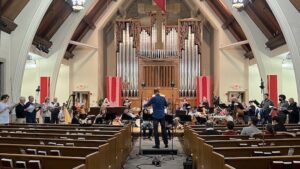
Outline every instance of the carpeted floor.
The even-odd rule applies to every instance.
[[[173,141],[174,150],[175,149],[179,150],[177,155],[139,155],[139,139],[134,140],[134,146],[130,156],[128,160],[124,166],[124,169],[176,169],[183,169],[183,162],[185,161],[186,157],[183,151],[182,145],[181,141],[182,137],[175,137]],[[147,149],[151,148],[154,144],[154,138],[151,140],[146,139],[146,140],[142,139],[141,144],[142,149]],[[161,167],[157,167],[151,164],[154,157],[154,156],[160,159],[161,159]],[[169,148],[170,150],[172,146],[172,142],[170,139],[169,141]],[[163,149],[164,145],[162,141],[161,142],[161,149]]]

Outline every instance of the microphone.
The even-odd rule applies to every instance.
[[[171,87],[174,88],[175,86],[175,84],[173,80],[171,83]]]
[[[141,85],[143,89],[146,85],[144,81],[142,81]]]

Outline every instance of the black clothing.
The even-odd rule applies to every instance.
[[[288,108],[288,110],[292,110],[293,111],[289,113],[289,123],[298,123],[299,121],[299,110],[297,106],[297,103],[295,102],[291,104],[290,104]]]
[[[52,104],[54,107],[54,108],[51,112],[51,123],[58,124],[59,124],[59,120],[58,116],[60,111],[60,107],[58,106],[60,106],[58,102],[54,103],[53,101]]]
[[[16,107],[15,110],[17,119],[18,118],[25,118],[26,114],[27,113],[23,110],[27,107],[26,106],[25,104],[23,105],[19,103]]]
[[[163,140],[165,145],[168,145],[168,142],[166,129],[165,122],[165,118],[159,119],[157,119],[153,118],[154,133],[155,141],[155,145],[159,147],[160,143],[159,138],[158,127],[158,123],[160,123],[161,127],[162,134]]]
[[[279,124],[274,125],[274,131],[287,131],[286,127],[282,124],[281,123],[277,123]]]

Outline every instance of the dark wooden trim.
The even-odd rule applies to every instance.
[[[17,26],[18,25],[9,19],[3,16],[1,16],[0,21],[0,30],[5,32],[9,34],[16,29]]]
[[[275,49],[285,44],[286,44],[285,38],[284,38],[283,34],[279,34],[279,35],[268,40],[270,41],[266,42],[266,46],[271,50]]]
[[[94,30],[96,27],[94,22],[87,16],[86,15],[83,19],[83,21],[87,24],[90,29]]]
[[[52,45],[52,42],[40,37],[36,35],[34,38],[33,42],[32,44],[34,45],[40,50],[46,53],[48,53],[48,52]]]
[[[66,50],[65,55],[64,53],[64,58],[68,60],[69,59],[73,58],[74,56],[74,54]]]

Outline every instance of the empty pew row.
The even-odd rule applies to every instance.
[[[13,130],[9,130],[13,133],[1,133],[0,136],[1,143],[16,144],[8,146],[14,150],[13,152],[8,151],[7,149],[0,152],[10,153],[16,155],[19,153],[24,156],[28,156],[28,154],[24,154],[19,150],[17,150],[17,147],[24,148],[24,144],[28,147],[34,147],[34,145],[38,145],[39,149],[36,149],[36,151],[43,152],[51,152],[49,149],[55,147],[54,150],[58,150],[63,156],[61,157],[79,157],[86,156],[83,158],[89,158],[95,157],[92,161],[95,165],[91,165],[85,164],[77,166],[79,168],[113,168],[117,169],[121,168],[122,163],[125,162],[126,158],[130,151],[131,147],[131,138],[130,126],[128,126],[124,129],[120,129],[121,132],[113,135],[101,135],[102,131],[94,131],[97,133],[89,133],[89,135],[84,135],[84,140],[75,140],[77,136],[75,134],[73,138],[68,138],[68,135],[62,136],[62,134],[55,135],[54,133],[47,138],[43,138],[50,134],[45,131],[42,131],[46,133],[38,133],[30,131],[28,132],[27,127],[16,127],[16,130],[23,133],[17,133]],[[62,129],[63,130],[67,129],[78,128],[78,126],[69,126],[64,125],[57,129],[58,130]],[[120,138],[115,139],[119,135],[123,135],[123,140],[119,142]],[[72,156],[71,156],[73,149],[80,150]],[[95,151],[89,154],[83,152],[81,151]],[[44,168],[48,168],[48,166],[42,162]],[[52,128],[50,128],[51,132],[55,132]],[[53,156],[46,154],[46,157]],[[95,127],[89,129],[93,131]],[[72,168],[77,167],[74,166],[66,168]],[[117,142],[121,143],[124,145],[119,144],[118,146]],[[70,145],[74,147],[63,147],[66,146],[70,146]],[[61,134],[66,131],[60,131]],[[122,148],[123,146],[123,151],[119,152]],[[96,154],[90,157],[90,154]],[[87,131],[85,127],[83,131]],[[23,143],[23,147],[19,145]],[[41,156],[36,154],[33,156]],[[82,134],[77,135],[82,137]],[[4,127],[8,126],[1,126],[0,128]],[[113,138],[108,138],[111,136]],[[16,147],[14,149],[11,147]],[[22,132],[26,131],[26,133]],[[105,155],[101,156],[98,155]]]
[[[299,138],[286,138],[289,136],[268,136],[264,138],[253,139],[249,140],[249,137],[245,136],[203,136],[200,135],[188,126],[185,126],[184,143],[184,149],[187,154],[191,154],[193,156],[194,168],[217,169],[246,168],[242,165],[236,165],[239,164],[243,164],[243,159],[254,158],[254,159],[259,158],[261,163],[261,167],[256,168],[269,169],[270,161],[264,160],[269,158],[268,157],[253,157],[255,149],[261,150],[271,156],[276,160],[280,159],[280,157],[286,157],[285,160],[292,162],[293,161],[297,160],[297,158],[290,159],[284,155],[287,155],[289,148],[294,148],[294,155],[299,157],[299,146],[300,142]],[[216,158],[220,160],[220,156],[224,157],[223,158],[222,163],[217,163]],[[275,150],[277,147],[280,151],[281,150],[279,155],[277,150]],[[270,150],[273,150],[274,154],[270,154]],[[274,146],[272,147],[259,147],[261,146]],[[251,162],[250,161],[251,166],[247,168],[253,168]],[[231,137],[235,140],[230,140]],[[242,146],[249,146],[247,147],[240,147]],[[224,131],[226,128],[224,126]],[[215,154],[220,154],[218,156]],[[279,158],[274,158],[277,156]]]

